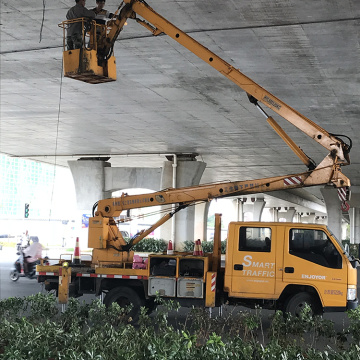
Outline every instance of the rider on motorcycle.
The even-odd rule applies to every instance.
[[[42,246],[39,242],[39,239],[35,236],[31,245],[23,250],[24,256],[24,272],[28,274],[29,266],[29,265],[37,261],[38,259],[42,257]]]

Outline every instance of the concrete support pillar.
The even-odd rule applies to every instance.
[[[274,207],[270,209],[270,212],[272,217],[272,221],[274,222],[278,222],[279,220],[279,209],[278,207]]]
[[[329,228],[339,240],[341,240],[342,234],[341,228],[342,218],[342,214],[341,205],[340,201],[338,197],[337,189],[329,186],[326,186],[320,190],[322,194],[324,199],[327,211],[327,224]]]
[[[235,213],[234,221],[243,221],[244,219],[244,203],[243,199],[239,198],[237,198],[232,200],[233,205],[234,209],[234,215]]]
[[[285,210],[285,212],[281,212],[279,215],[280,218],[284,218],[285,220],[285,222],[293,222],[293,220],[296,210],[294,207],[286,207]]]
[[[252,215],[252,219],[244,219],[247,221],[261,221],[261,216],[266,203],[263,198],[259,197],[260,198],[251,198],[250,202],[249,199],[244,198],[244,203],[242,208],[243,210],[243,220],[245,217],[246,213],[251,213]]]
[[[352,185],[350,189],[351,189],[351,198],[349,202],[348,202],[350,206],[349,212],[350,224],[350,243],[355,244],[359,244],[360,242],[360,186],[356,185]]]
[[[87,217],[92,215],[92,209],[94,204],[99,200],[111,197],[111,193],[106,191],[105,190],[105,175],[104,168],[112,166],[106,161],[101,159],[97,160],[85,159],[87,160],[68,161],[68,164],[71,171],[74,182],[76,194],[78,216],[76,221],[77,235],[80,239],[80,247],[84,248],[87,247],[87,237],[88,229],[82,226],[82,220],[86,221]]]
[[[176,160],[176,188],[197,185],[199,184],[202,175],[206,167],[205,163],[200,161],[196,161],[194,156],[190,156],[176,155],[176,159],[173,155],[168,157],[169,161],[164,162],[161,179],[161,189],[173,187],[173,180],[174,168],[173,166]],[[189,240],[194,240],[194,220],[195,210],[193,205],[187,208],[178,212],[175,216],[175,250],[182,250],[184,241]],[[171,239],[171,222],[170,220],[160,228],[160,236],[162,239],[169,240]]]
[[[293,222],[301,223],[301,214],[299,213],[295,213],[294,217],[293,218]]]
[[[253,206],[253,221],[261,221],[261,216],[266,203],[264,200],[264,198],[258,198],[254,201]]]
[[[322,224],[326,225],[327,223],[327,217],[325,216],[319,216],[315,218],[315,222],[318,224]]]
[[[75,186],[76,196],[78,207],[80,209],[92,209],[93,204],[98,200],[107,198],[111,196],[110,192],[105,191],[105,176],[104,169],[111,166],[111,164],[105,161],[99,160],[79,160],[75,161],[67,161],[72,174]]]
[[[301,222],[306,223],[315,223],[316,221],[316,217],[315,213],[304,213],[301,218]]]
[[[347,238],[347,227],[348,223],[344,221],[343,220],[341,227],[342,234],[341,239],[343,239],[343,240]]]
[[[350,223],[350,243],[353,244],[359,244],[360,242],[360,208],[356,207],[352,207],[349,209]]]
[[[207,241],[207,228],[208,214],[211,202],[207,202],[205,203],[201,203],[196,205],[195,208],[195,223],[194,238],[196,239],[200,239],[204,241]]]

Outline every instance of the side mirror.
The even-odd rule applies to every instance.
[[[346,243],[344,249],[345,247],[345,251],[349,254],[350,252],[350,248],[348,243]]]
[[[352,266],[352,267],[356,269],[358,266],[359,268],[360,262],[359,264],[359,259],[354,258],[354,259],[350,261],[350,262]]]

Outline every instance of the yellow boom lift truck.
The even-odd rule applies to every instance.
[[[89,41],[84,41],[84,48],[64,52],[64,75],[91,83],[109,81],[115,79],[113,48],[116,39],[128,19],[134,20],[156,35],[164,33],[171,37],[236,84],[246,92],[250,100],[265,116],[270,124],[308,168],[307,172],[254,180],[216,183],[182,188],[172,188],[150,194],[132,195],[123,194],[117,198],[100,200],[94,205],[93,216],[89,222],[88,247],[93,248],[92,260],[74,264],[60,259],[56,266],[37,265],[38,282],[45,283],[46,291],[56,290],[60,303],[66,303],[69,296],[77,297],[87,293],[105,295],[104,302],[107,306],[114,302],[124,306],[132,304],[134,317],[141,306],[154,307],[154,299],[158,293],[161,297],[177,300],[183,306],[203,306],[211,308],[224,303],[250,305],[259,304],[265,308],[280,309],[297,315],[306,302],[316,314],[325,311],[342,311],[357,308],[357,261],[346,252],[340,243],[326,226],[314,224],[249,222],[233,222],[229,224],[224,268],[221,267],[220,240],[220,215],[216,216],[214,251],[201,256],[177,251],[172,254],[150,254],[145,268],[134,268],[132,247],[182,209],[203,202],[226,197],[330,184],[349,195],[350,180],[341,172],[341,166],[350,164],[349,155],[351,145],[344,142],[339,135],[332,135],[290,107],[170,23],[141,0],[124,0],[124,4],[109,25],[103,25],[100,31],[95,29],[99,26],[93,23]],[[177,206],[148,229],[141,231],[126,244],[115,220],[122,212],[137,208],[173,204]],[[294,143],[273,118],[267,115],[258,103],[264,104],[328,150],[328,154],[318,166]],[[60,25],[66,27],[66,21]]]

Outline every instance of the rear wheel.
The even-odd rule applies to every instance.
[[[157,305],[156,301],[155,303],[155,298],[150,298],[146,300],[145,305],[148,311],[148,315],[149,315],[156,309]]]
[[[129,319],[130,321],[130,317],[134,323],[138,320],[140,312],[140,308],[145,305],[145,301],[140,297],[136,291],[130,288],[126,287],[116,287],[108,292],[104,299],[104,303],[106,307],[109,307],[112,303],[116,302],[121,308],[126,308],[132,306],[128,314]]]
[[[12,270],[10,273],[10,279],[15,282],[16,281],[18,280],[20,276],[18,271],[16,270]]]
[[[320,304],[318,300],[312,294],[305,292],[301,292],[294,295],[287,300],[284,306],[284,311],[296,317],[299,317],[301,313],[307,304],[309,305],[312,311],[312,316],[316,315],[320,315],[322,313],[322,309]]]

